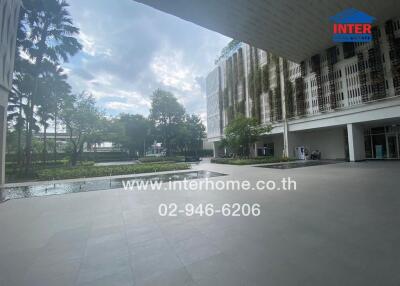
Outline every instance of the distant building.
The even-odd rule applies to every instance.
[[[298,157],[299,146],[310,152],[317,149],[325,159],[348,159],[352,160],[373,159],[399,159],[400,127],[400,112],[394,107],[400,104],[400,17],[373,28],[372,34],[373,40],[368,43],[351,43],[339,44],[306,59],[298,64],[276,56],[270,53],[242,43],[233,48],[227,55],[219,60],[215,69],[206,78],[208,140],[215,143],[214,149],[217,155],[225,152],[218,148],[218,143],[223,137],[223,130],[238,114],[257,118],[262,125],[270,125],[274,127],[271,134],[266,134],[253,147],[253,155],[258,156],[271,155],[280,156],[286,153],[291,157]]]

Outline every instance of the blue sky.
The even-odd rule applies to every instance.
[[[73,88],[74,92],[87,91],[93,94],[97,101],[99,107],[109,115],[115,116],[122,112],[148,115],[150,104],[150,96],[155,89],[160,88],[173,92],[189,113],[197,113],[205,122],[206,110],[206,103],[204,91],[204,78],[214,66],[214,62],[221,50],[230,40],[229,38],[131,0],[68,0],[70,11],[75,23],[81,30],[79,37],[80,41],[83,45],[83,50],[64,65],[69,76],[69,81]]]

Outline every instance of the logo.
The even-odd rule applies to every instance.
[[[357,10],[353,8],[349,8],[333,16],[329,19],[334,22],[333,27],[333,42],[370,42],[372,39],[371,31],[372,27],[372,23],[375,19],[375,18],[363,12]]]

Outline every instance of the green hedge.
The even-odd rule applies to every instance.
[[[6,166],[5,173],[7,183],[14,182],[36,180],[38,177],[38,173],[40,170],[59,169],[64,169],[68,167],[69,163],[67,160],[61,160],[59,161],[45,164],[40,162],[33,163],[31,170],[27,174],[24,165],[18,166],[16,163],[6,162]],[[94,165],[96,163],[93,161],[84,161],[78,163],[78,167],[89,167]]]
[[[272,163],[285,162],[292,161],[295,159],[287,158],[267,157],[259,157],[255,158],[213,158],[211,159],[211,163],[223,164],[240,165],[246,165],[261,164]]]
[[[65,166],[67,166],[71,163],[67,160],[63,159],[64,160],[59,160],[56,162],[52,161],[44,163],[45,162],[33,162],[32,165],[32,169],[34,169],[41,168],[39,169],[48,168],[55,168]],[[24,169],[25,165],[20,166],[15,162],[6,162],[6,170],[7,168],[16,169]],[[82,161],[77,163],[77,165],[84,166],[91,166],[95,164],[95,161]]]
[[[108,162],[113,161],[126,161],[130,160],[129,155],[125,152],[85,152],[81,155],[80,160],[83,161]],[[17,162],[17,154],[6,154],[6,162]],[[32,154],[32,162],[41,162],[43,158],[43,154],[38,154],[34,153],[36,154]],[[68,160],[70,154],[64,153],[57,153],[57,160]],[[54,159],[54,153],[47,153],[47,160],[50,164]]]
[[[143,163],[147,163],[162,162],[183,162],[185,161],[185,157],[183,156],[165,157],[154,157],[148,156],[150,157],[145,157],[139,158],[139,161]]]
[[[173,155],[180,156],[191,156],[208,157],[212,157],[213,155],[213,150],[209,149],[205,149],[196,151],[182,152],[176,153]]]
[[[167,163],[163,164],[157,163],[159,164],[134,164],[130,165],[108,166],[82,166],[71,168],[66,167],[64,168],[59,168],[39,170],[37,173],[37,179],[41,180],[66,179],[89,177],[97,177],[113,175],[120,175],[131,174],[146,173],[166,171],[190,169],[190,165],[183,163]]]

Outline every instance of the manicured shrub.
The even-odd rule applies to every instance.
[[[47,169],[41,170],[37,172],[37,177],[39,180],[68,179],[74,178],[95,177],[115,175],[135,174],[177,170],[184,170],[190,168],[190,164],[180,163],[158,163],[154,164],[135,164],[129,165],[107,166],[85,166],[57,168],[51,169]]]
[[[139,161],[143,163],[147,163],[162,162],[183,162],[185,161],[185,157],[183,156],[165,157],[154,157],[148,156],[150,157],[145,157],[139,158]]]
[[[173,155],[180,156],[190,156],[207,157],[212,157],[213,155],[213,150],[207,149],[204,149],[195,151],[182,152],[176,153]]]
[[[223,164],[240,165],[265,164],[268,163],[272,163],[285,162],[292,161],[295,159],[288,158],[268,157],[258,157],[256,158],[213,158],[211,159],[211,163]]]

